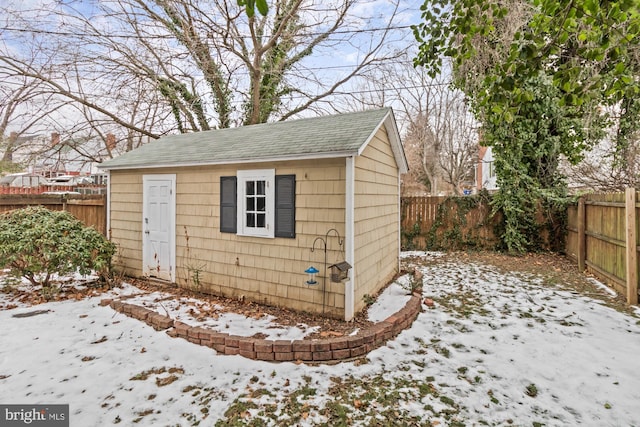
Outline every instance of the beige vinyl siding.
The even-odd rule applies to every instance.
[[[323,274],[324,247],[317,241],[315,252],[310,251],[316,237],[325,235],[329,229],[334,228],[344,237],[345,207],[345,159],[320,160],[181,168],[168,168],[130,172],[111,171],[113,240],[122,248],[121,262],[135,275],[141,275],[142,176],[147,173],[176,174],[176,280],[178,285],[200,291],[314,312],[323,312],[322,278],[318,277],[319,285],[312,288],[305,285],[308,276],[303,272],[312,264]],[[295,239],[249,237],[220,232],[219,204],[220,176],[236,176],[238,170],[265,169],[274,168],[277,175],[296,174],[296,235]],[[344,284],[332,284],[327,278],[324,313],[336,317],[344,317]],[[329,264],[343,260],[344,254],[331,250],[327,258]],[[333,235],[329,237],[329,249],[338,249],[337,239]],[[136,203],[130,203],[137,193]]]
[[[397,274],[399,266],[398,260],[399,252],[399,203],[398,170],[385,129],[381,127],[361,155],[355,158],[354,207],[355,266],[357,265],[355,291],[355,312],[359,311],[364,307],[363,296],[367,294],[374,295]]]

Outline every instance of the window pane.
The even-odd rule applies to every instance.
[[[264,197],[258,197],[256,201],[257,203],[257,208],[256,210],[260,212],[265,212],[266,198]]]
[[[247,197],[246,199],[247,207],[247,211],[255,211],[255,198],[253,197]]]
[[[256,227],[263,228],[265,228],[266,216],[265,214],[256,214],[257,218],[257,223]]]
[[[247,181],[246,184],[246,195],[254,195],[255,193],[255,182],[253,181]]]
[[[260,195],[264,195],[266,194],[265,189],[265,181],[256,181],[257,189],[256,193],[254,194]]]
[[[247,220],[247,224],[245,224],[249,227],[255,227],[255,219],[256,215],[253,213],[247,213],[246,216]]]

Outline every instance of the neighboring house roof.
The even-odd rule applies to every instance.
[[[381,126],[385,125],[396,161],[401,173],[406,173],[408,168],[393,112],[390,107],[376,110],[245,126],[242,127],[166,136],[101,164],[99,168],[107,170],[207,165],[326,158],[347,157],[361,154],[364,149]]]
[[[106,149],[103,142],[97,137],[88,138],[84,137],[61,139],[59,134],[53,133],[51,137],[41,134],[21,137],[17,138],[19,142],[13,152],[13,162],[21,163],[30,169],[35,170],[86,172],[92,172],[93,157],[101,157],[106,155]]]

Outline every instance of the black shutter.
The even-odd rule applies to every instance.
[[[275,175],[275,226],[274,235],[278,237],[295,238],[295,175]]]
[[[220,232],[235,233],[237,232],[237,178],[234,176],[220,177]]]

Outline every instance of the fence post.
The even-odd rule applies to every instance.
[[[625,192],[626,193],[625,200],[626,236],[626,276],[627,302],[630,304],[638,304],[638,280],[637,257],[636,219],[636,192],[635,188],[627,188]]]
[[[585,218],[586,214],[585,207],[585,202],[584,197],[580,197],[578,201],[577,214],[577,235],[577,254],[578,268],[580,272],[584,272],[585,268],[586,254],[586,222]]]

